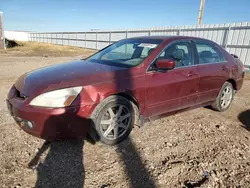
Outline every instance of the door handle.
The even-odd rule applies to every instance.
[[[194,72],[192,71],[188,73],[188,77],[196,76],[197,74]]]

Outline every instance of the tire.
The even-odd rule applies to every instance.
[[[105,98],[101,103],[97,105],[91,116],[94,123],[94,127],[98,135],[100,141],[105,144],[109,145],[113,145],[118,143],[122,141],[128,137],[138,117],[138,109],[136,105],[131,101],[124,97],[116,95]]]
[[[211,105],[212,109],[216,110],[217,111],[222,112],[228,109],[230,106],[232,102],[234,94],[234,89],[231,83],[229,82],[225,82],[222,87],[214,103]],[[226,94],[227,92],[227,96]]]

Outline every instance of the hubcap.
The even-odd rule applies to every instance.
[[[228,87],[225,87],[222,93],[222,94],[220,102],[221,102],[221,107],[225,109],[226,108],[230,105],[232,98],[233,92],[231,87],[227,86]]]
[[[115,106],[108,108],[106,112],[102,117],[100,122],[101,132],[103,136],[107,139],[112,140],[118,139],[119,138],[126,133],[130,125],[132,117],[130,112],[126,106],[122,105],[115,105]]]

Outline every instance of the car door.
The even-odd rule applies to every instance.
[[[145,80],[146,80],[145,87],[146,85],[146,116],[148,117],[162,114],[188,107],[196,104],[197,98],[198,85],[199,77],[197,73],[197,67],[195,61],[194,62],[193,49],[190,40],[180,40],[168,44],[165,48],[152,63],[148,69]],[[173,54],[176,50],[182,50],[184,53],[184,58],[178,61],[174,59],[176,64],[175,68],[171,70],[165,71],[160,70],[156,68],[156,63],[158,59],[173,59]]]
[[[218,46],[215,44],[209,41],[203,40],[196,40],[195,43],[197,51],[196,52],[198,59],[199,64],[197,67],[198,74],[200,75],[200,78],[198,90],[198,103],[201,104],[215,100],[222,86],[229,76],[229,70],[227,66],[226,58],[224,57],[223,56]]]

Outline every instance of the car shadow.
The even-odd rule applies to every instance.
[[[36,188],[45,187],[56,187],[65,188],[63,187],[72,188],[80,188],[84,187],[85,172],[84,167],[83,161],[84,155],[83,151],[84,141],[82,136],[86,131],[84,132],[83,126],[85,126],[84,122],[88,125],[93,122],[89,119],[78,116],[79,108],[75,107],[76,108],[67,108],[63,114],[57,115],[52,115],[46,120],[42,134],[43,137],[47,137],[48,140],[52,140],[52,135],[57,134],[58,138],[62,137],[67,135],[68,140],[66,141],[45,141],[41,147],[31,161],[29,162],[28,167],[32,169],[36,169],[37,175],[37,180],[35,186]],[[76,98],[76,102],[80,102],[80,96]],[[70,139],[72,138],[79,138],[77,139]],[[41,159],[45,156],[44,160]]]
[[[31,161],[28,166],[30,168],[36,168],[37,174],[37,180],[35,186],[36,188],[45,187],[58,187],[62,188],[66,187],[68,188],[73,187],[78,188],[82,188],[84,185],[85,174],[83,162],[83,146],[84,142],[79,140],[80,141],[68,141],[64,142],[60,141],[52,142],[44,142],[44,143],[35,156]],[[43,154],[45,154],[46,149],[48,152],[43,162],[38,162]]]
[[[135,188],[142,188],[140,187],[147,188],[155,188],[156,186],[153,177],[151,176],[144,163],[134,144],[130,138],[129,138],[117,145],[117,151],[125,167],[124,169],[125,173],[129,179],[130,187]]]
[[[135,188],[141,188],[141,187],[145,188],[149,187],[150,188],[155,188],[156,184],[153,177],[150,174],[150,173],[146,167],[145,162],[143,161],[132,140],[129,136],[127,139],[117,145],[117,151],[124,165],[124,171],[127,176],[128,179],[130,184],[130,187]],[[114,78],[116,86],[117,91],[120,91],[121,87],[123,90],[127,91],[127,94],[134,96],[135,87],[134,84],[133,76],[130,68],[126,68],[128,69],[123,70],[120,72],[118,71],[114,73]]]
[[[250,131],[250,110],[246,110],[246,111],[241,112],[238,116],[239,121],[244,125],[242,125],[246,130]]]

